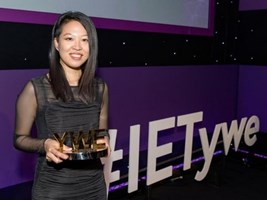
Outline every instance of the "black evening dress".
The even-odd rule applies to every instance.
[[[31,199],[36,200],[103,200],[107,199],[106,190],[102,165],[100,159],[83,161],[64,161],[60,164],[56,164],[52,162],[47,162],[44,154],[40,154],[37,161]],[[94,129],[98,129],[99,125],[99,118],[104,87],[104,82],[99,79],[95,79],[95,85],[96,99],[91,103],[87,104],[78,99],[78,87],[70,87],[74,95],[74,100],[70,102],[66,103],[60,100],[56,99],[53,93],[48,79],[46,75],[45,75],[32,79],[31,81],[33,85],[37,101],[36,124],[38,138],[45,138],[52,137],[54,133],[62,133],[66,131],[70,131],[74,132],[83,131],[85,132]]]

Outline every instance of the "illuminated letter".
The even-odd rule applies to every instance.
[[[164,144],[166,145],[157,146],[158,132],[159,131],[172,128],[175,126],[175,117],[170,117],[172,118],[168,118],[160,120],[153,121],[149,123],[149,135],[148,144],[147,175],[147,185],[150,185],[172,175],[172,166],[167,167],[160,170],[156,171],[156,160],[157,158],[170,153],[172,152],[172,143]]]
[[[203,168],[201,172],[197,171],[197,173],[194,179],[200,181],[204,179],[209,169],[217,143],[219,136],[221,128],[222,127],[225,125],[227,125],[226,123],[222,123],[215,126],[215,129],[212,138],[210,146],[208,140],[208,135],[206,129],[206,128],[199,129],[201,142],[204,156],[205,160]]]
[[[244,132],[244,128],[247,120],[247,118],[242,118],[239,128],[238,129],[238,125],[237,120],[233,120],[230,127],[229,134],[227,130],[227,125],[225,122],[224,125],[222,128],[222,132],[224,147],[225,155],[227,155],[230,148],[230,144],[231,144],[233,138],[234,138],[234,142],[235,150],[237,150],[243,133]]]
[[[185,170],[190,169],[191,165],[192,151],[193,137],[194,127],[194,123],[202,121],[203,117],[203,112],[195,112],[197,113],[185,114],[187,115],[178,116],[178,119],[177,126],[182,126],[186,125],[186,137],[185,141],[184,160],[184,165],[183,169]]]
[[[245,129],[244,138],[245,143],[249,146],[251,146],[255,143],[257,139],[256,135],[254,135],[254,136],[250,138],[250,134],[251,135],[258,132],[259,131],[260,123],[259,118],[256,116],[252,116],[248,121]],[[254,127],[251,126],[254,124]]]
[[[129,164],[128,183],[128,193],[130,193],[137,190],[138,188],[138,178],[139,162],[140,136],[140,125],[130,126],[130,138],[129,157]]]

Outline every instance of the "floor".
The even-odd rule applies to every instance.
[[[201,182],[194,180],[195,173],[189,172],[183,174],[182,176],[178,173],[177,178],[173,177],[158,184],[150,187],[143,186],[140,190],[132,194],[128,194],[124,191],[116,192],[109,194],[109,200],[145,200],[143,199],[158,200],[208,200],[263,200],[267,199],[267,163],[266,159],[257,159],[239,155],[225,158],[212,167],[207,177]]]
[[[223,156],[214,161],[206,178],[202,181],[198,181],[194,180],[195,173],[200,164],[192,166],[192,170],[184,172],[177,170],[171,178],[160,182],[147,188],[146,183],[141,183],[138,191],[133,193],[128,194],[125,188],[109,193],[109,200],[179,200],[225,200],[263,200],[267,199],[267,159],[257,158],[241,154],[231,154],[233,155]],[[0,200],[30,200],[31,187],[31,183],[19,185],[12,187],[0,190]]]

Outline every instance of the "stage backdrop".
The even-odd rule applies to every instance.
[[[206,66],[182,66],[160,67],[102,68],[97,72],[109,84],[110,98],[110,128],[118,130],[116,149],[122,149],[124,155],[128,155],[129,133],[129,127],[136,124],[141,124],[141,150],[146,150],[147,142],[148,122],[155,120],[196,112],[203,111],[204,115],[201,126],[207,128],[209,132],[212,132],[215,124],[223,122],[229,122],[234,119],[257,114],[262,122],[267,120],[266,114],[263,112],[266,100],[265,93],[266,78],[267,72],[264,66],[241,66],[240,71],[238,65],[210,65]],[[0,91],[2,95],[0,102],[0,170],[0,188],[2,188],[32,180],[34,171],[35,155],[17,151],[13,147],[13,136],[16,98],[23,86],[30,78],[46,73],[46,69],[39,70],[0,70]],[[36,14],[35,10],[28,10],[19,12],[15,9],[23,9],[26,1],[18,0],[13,2],[7,1],[0,1],[0,21],[31,23],[45,23],[50,24],[54,22],[57,13],[50,13]],[[182,26],[166,25],[160,29],[152,23],[144,22],[136,22],[136,26],[128,21],[121,19],[115,23],[118,27],[124,30],[128,27],[139,27],[134,30],[164,30],[164,32],[210,35],[213,31],[210,27],[212,20],[208,22],[208,28],[190,27],[185,32],[176,30],[184,30]],[[161,139],[165,142],[183,141],[185,132],[181,131],[177,134],[169,134]],[[99,28],[114,28],[108,26],[114,23],[105,18],[98,17],[100,21],[96,21]],[[261,122],[261,130],[266,131],[267,127]],[[215,1],[210,0],[209,8]],[[107,25],[106,27],[101,27],[102,22]],[[213,13],[211,9],[209,16]],[[41,18],[34,18],[41,15]],[[34,3],[33,5],[41,5]]]
[[[211,127],[218,122],[232,120],[236,113],[236,95],[235,91],[237,84],[236,79],[238,66],[213,66],[139,67],[124,68],[101,68],[98,73],[108,83],[110,91],[110,128],[118,129],[118,139],[116,148],[123,149],[123,154],[128,155],[129,126],[140,123],[142,140],[140,150],[146,150],[147,129],[149,121],[200,111],[204,111],[204,119],[203,126]],[[196,1],[192,0],[166,1],[138,1],[130,2],[112,1],[112,5],[108,0],[99,2],[93,1],[71,1],[67,0],[63,2],[34,0],[26,1],[22,0],[6,1],[0,0],[0,22],[44,24],[53,24],[59,13],[69,10],[78,10],[84,12],[93,18],[97,28],[154,32],[209,36],[213,35],[213,28],[215,0],[208,0]],[[45,73],[47,69],[29,70],[14,70],[0,70],[0,91],[2,95],[0,103],[0,162],[1,166],[0,175],[0,188],[32,180],[33,176],[35,156],[15,150],[12,143],[14,127],[16,98],[26,82],[31,78]],[[182,132],[181,135],[167,135],[166,140],[180,141],[184,136]],[[228,77],[227,81],[223,78],[222,73]],[[22,69],[18,65],[16,69]],[[226,96],[227,100],[223,100]]]
[[[128,155],[129,136],[130,126],[140,124],[141,128],[140,134],[141,139],[140,150],[147,150],[148,124],[150,121],[202,111],[204,111],[203,120],[200,124],[201,127],[206,127],[209,132],[213,131],[215,124],[223,122],[229,122],[235,119],[237,113],[238,69],[238,65],[210,65],[208,66],[183,66],[161,67],[106,68],[100,68],[98,74],[108,83],[110,94],[110,128],[118,130],[116,149],[122,149],[124,155]],[[9,186],[32,180],[34,171],[35,155],[26,153],[15,150],[13,146],[13,137],[15,113],[15,106],[16,98],[26,82],[32,77],[44,74],[47,70],[4,70],[0,71],[0,92],[2,95],[0,102],[1,107],[0,114],[0,161],[1,165],[0,176],[0,188]],[[179,131],[174,134],[163,135],[161,139],[163,143],[179,141],[183,141],[185,134],[184,130]]]

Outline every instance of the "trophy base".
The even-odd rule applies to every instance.
[[[96,159],[107,156],[108,152],[108,148],[104,148],[106,149],[99,149],[95,150],[91,149],[87,150],[80,150],[76,152],[70,153],[68,153],[69,157],[68,160],[89,160]]]

